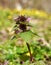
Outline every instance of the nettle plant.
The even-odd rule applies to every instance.
[[[20,36],[26,43],[30,56],[30,61],[33,62],[34,60],[34,59],[31,52],[30,45],[29,44],[34,36],[34,33],[30,30],[32,26],[29,22],[31,18],[24,16],[20,15],[22,16],[19,16],[13,20],[15,20],[14,32],[15,36],[11,39],[14,39],[16,37],[17,39],[17,36]]]

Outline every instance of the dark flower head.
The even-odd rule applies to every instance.
[[[26,17],[21,15],[22,16],[19,16],[15,19],[17,27],[16,25],[17,29],[18,28],[23,32],[27,31],[27,26],[31,26],[29,25],[29,21],[32,19],[30,17]],[[15,34],[21,32],[19,30],[15,30]],[[17,24],[18,24],[18,25],[17,26]]]
[[[24,16],[20,16],[18,17],[21,22],[22,20],[22,22],[27,20],[28,19]]]
[[[28,19],[26,17],[21,15],[22,16],[17,16],[19,17],[15,19],[16,23],[24,22]]]
[[[26,25],[24,24],[20,24],[19,27],[24,33],[26,30]]]

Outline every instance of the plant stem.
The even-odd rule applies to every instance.
[[[26,43],[28,50],[30,54],[30,61],[32,62],[33,61],[33,57],[31,52],[30,47],[28,43]]]

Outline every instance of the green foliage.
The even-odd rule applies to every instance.
[[[30,43],[34,35],[31,31],[26,31],[28,32],[21,33],[19,34],[22,39],[25,39],[23,40],[27,42]]]
[[[42,43],[40,41],[40,43],[36,40],[36,36],[30,31],[25,32],[23,33],[21,32],[18,37],[17,35],[16,38],[12,40],[10,40],[12,36],[13,34],[14,37],[14,34],[11,33],[10,29],[10,27],[12,31],[12,28],[14,25],[13,19],[12,19],[15,14],[14,12],[13,15],[10,10],[0,10],[0,33],[1,31],[0,36],[1,38],[0,39],[2,38],[2,40],[0,40],[0,62],[1,63],[5,62],[5,60],[9,62],[8,65],[20,65],[22,64],[20,64],[20,61],[23,61],[23,64],[22,65],[40,65],[46,65],[46,63],[44,63],[44,59],[45,61],[48,57],[50,60],[51,56],[51,48],[49,48],[45,46],[41,46]],[[31,56],[27,54],[29,53],[26,45],[27,44],[24,44],[21,46],[22,45],[18,46],[15,44],[18,44],[17,39],[20,38],[20,37],[25,41],[21,43],[25,43],[24,42],[26,43],[26,42],[30,43],[30,49],[31,47],[32,54],[36,61],[35,61],[32,63],[30,63],[29,59],[30,57]],[[45,33],[44,36],[44,37],[48,42],[50,45],[49,40],[50,38],[51,40],[51,27],[49,24],[48,27],[41,31],[41,32]],[[44,18],[42,21],[40,20],[42,23],[40,23],[36,25],[32,28],[34,33],[35,31],[38,35],[39,31],[39,27],[40,29],[42,24],[42,28],[43,27],[45,20],[44,22]],[[3,28],[5,30],[7,34],[6,35],[6,37],[8,33],[8,37],[5,41],[5,37],[4,38],[3,34],[5,35],[5,33],[3,33],[2,32]],[[38,18],[39,14],[38,17],[36,14],[31,17]],[[19,12],[16,13],[17,15],[18,13]],[[43,61],[38,61],[41,60]],[[34,36],[34,40],[33,38]],[[30,14],[29,15],[30,17]]]

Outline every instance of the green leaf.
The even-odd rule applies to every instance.
[[[27,42],[30,43],[34,35],[31,31],[26,31],[28,32],[24,32],[19,34],[22,39]]]
[[[18,47],[18,45],[16,50],[17,54],[23,54],[27,52],[28,51],[26,46],[24,47]]]
[[[41,54],[36,54],[36,60],[43,59],[44,59],[43,55]]]

